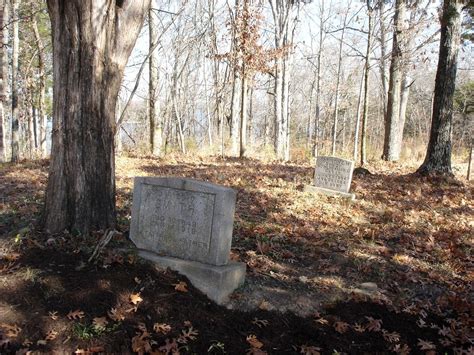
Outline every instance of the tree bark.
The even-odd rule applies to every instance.
[[[394,19],[394,30],[392,42],[393,44],[392,51],[392,55],[390,67],[390,74],[388,96],[387,111],[385,123],[384,148],[382,158],[387,161],[397,161],[400,153],[397,146],[399,135],[401,87],[402,83],[402,56],[403,34],[404,28],[403,23],[405,16],[405,0],[396,0]]]
[[[19,48],[19,31],[18,14],[19,0],[11,0],[12,12],[11,17],[13,20],[12,49],[12,80],[11,87],[12,109],[12,119],[11,142],[11,162],[18,162],[20,159],[20,143],[19,120],[18,97],[18,80]]]
[[[5,162],[7,158],[6,156],[5,131],[5,122],[7,102],[8,68],[8,28],[7,24],[9,19],[8,14],[8,0],[0,0],[0,39],[1,48],[0,49],[0,162]]]
[[[149,0],[47,0],[48,8],[52,25],[54,86],[52,150],[43,221],[46,230],[53,233],[67,229],[71,231],[86,234],[93,230],[110,228],[115,226],[115,171],[114,154],[115,112],[117,98],[125,66],[142,26],[144,17],[149,6]]]
[[[443,6],[443,12],[441,20],[441,34],[438,65],[435,83],[434,100],[430,136],[426,156],[424,161],[417,171],[421,174],[439,173],[452,175],[451,158],[451,139],[453,108],[453,101],[457,68],[457,57],[460,43],[462,18],[461,13],[463,4],[461,0],[445,0]]]

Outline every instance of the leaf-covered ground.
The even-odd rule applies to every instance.
[[[119,158],[117,162],[117,200],[121,235],[115,237],[95,264],[87,262],[103,232],[86,238],[65,233],[53,236],[40,233],[34,227],[41,210],[47,174],[47,161],[0,166],[0,353],[61,351],[83,353],[115,352],[196,353],[200,354],[329,353],[444,353],[472,353],[473,268],[474,206],[474,184],[460,179],[429,179],[410,174],[416,167],[376,164],[369,166],[372,175],[354,176],[352,190],[356,195],[355,202],[304,193],[303,186],[312,182],[313,169],[309,163],[281,164],[250,160],[207,158],[158,160],[142,158]],[[121,252],[121,248],[130,245],[128,238],[133,177],[143,175],[191,177],[232,187],[238,191],[232,258],[248,263],[246,284],[236,291],[226,308],[213,305],[183,277],[169,271],[157,270],[134,255]]]

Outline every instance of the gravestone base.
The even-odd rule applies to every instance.
[[[318,193],[327,195],[332,196],[340,197],[348,199],[351,201],[355,201],[355,194],[332,190],[314,186],[310,185],[305,185],[304,190],[305,192]]]
[[[169,268],[187,277],[192,284],[210,299],[218,304],[222,304],[227,301],[230,294],[237,288],[244,283],[246,268],[246,264],[241,262],[230,262],[226,265],[218,266],[206,264],[198,262],[157,255],[156,253],[141,250],[137,253],[143,258],[151,261],[161,268]]]

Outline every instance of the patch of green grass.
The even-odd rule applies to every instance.
[[[96,327],[92,324],[74,323],[72,330],[74,337],[84,340],[86,340],[94,338],[99,337],[104,334],[112,332],[116,330],[120,327],[121,322],[117,322],[102,328]]]

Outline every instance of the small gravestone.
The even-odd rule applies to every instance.
[[[136,177],[134,183],[133,205],[130,238],[140,250],[139,254],[163,267],[169,267],[187,276],[193,285],[202,291],[211,299],[219,303],[224,302],[232,291],[243,283],[245,275],[245,263],[229,262],[234,217],[236,194],[232,189],[196,180],[181,178]]]
[[[304,190],[308,192],[313,192],[344,197],[348,198],[352,200],[355,198],[355,194],[349,193],[354,165],[353,161],[327,156],[317,156],[316,163],[314,181],[314,185],[307,185]]]
[[[471,147],[470,151],[468,164],[467,179],[469,182],[472,178],[473,180],[474,172],[473,174],[474,164],[474,147]]]

